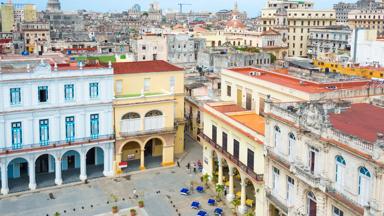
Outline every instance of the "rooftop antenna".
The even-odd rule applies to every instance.
[[[185,3],[178,3],[179,7],[179,13],[182,14],[183,12],[183,6],[191,5],[193,4]]]

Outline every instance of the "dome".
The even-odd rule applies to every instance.
[[[229,20],[226,24],[227,29],[228,28],[232,28],[239,29],[245,28],[245,26],[241,21],[236,19],[231,19],[233,20]]]

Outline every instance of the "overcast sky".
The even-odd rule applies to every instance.
[[[148,8],[148,4],[154,0],[61,0],[62,10],[71,10],[84,9],[96,11],[106,11],[115,12],[125,10],[131,7],[136,3],[141,5],[143,9]],[[178,10],[178,2],[193,4],[190,6],[185,6],[184,11],[210,11],[215,12],[222,9],[232,9],[235,0],[157,0],[160,4],[161,8],[168,9]],[[266,0],[238,0],[239,8],[241,10],[245,10],[251,16],[258,16],[261,8],[266,4]],[[327,8],[332,8],[332,5],[339,0],[314,0],[316,8],[322,9]],[[46,3],[49,0],[13,0],[13,2],[28,3],[33,3],[38,5],[39,10],[45,9]],[[347,0],[345,1],[351,2],[351,0]],[[5,2],[7,0],[0,0]]]

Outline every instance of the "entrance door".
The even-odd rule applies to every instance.
[[[95,148],[93,148],[89,150],[87,154],[86,160],[86,164],[95,164],[95,155],[96,151],[95,153]]]
[[[145,149],[144,155],[147,156],[152,156],[153,150],[152,152],[153,146],[153,144],[154,140],[152,140],[146,144]]]
[[[73,155],[71,155],[67,157],[68,165],[68,169],[72,169],[75,168],[75,156]]]
[[[20,177],[27,176],[28,176],[28,164],[27,162],[23,162],[21,163],[20,164]]]
[[[44,156],[40,156],[38,160],[36,162],[36,173],[41,173],[48,172],[49,168],[49,156],[47,155],[42,155]]]
[[[237,89],[237,105],[242,106],[242,89]]]
[[[246,108],[247,110],[251,110],[252,108],[252,95],[250,93],[246,93]]]

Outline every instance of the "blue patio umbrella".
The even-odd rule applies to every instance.
[[[223,209],[221,208],[217,208],[214,210],[214,214],[217,216],[221,216],[223,213]]]
[[[217,202],[213,199],[208,199],[208,205],[212,205],[211,206],[215,205],[215,202]]]
[[[196,189],[196,191],[201,193],[204,192],[204,188],[201,186],[197,186]]]
[[[200,210],[197,214],[197,216],[207,216],[208,214],[206,211],[202,210]]]
[[[194,209],[199,209],[200,207],[200,203],[197,201],[193,201],[191,204],[191,208]]]
[[[190,193],[189,189],[185,188],[182,188],[180,191],[181,195],[189,195]]]

